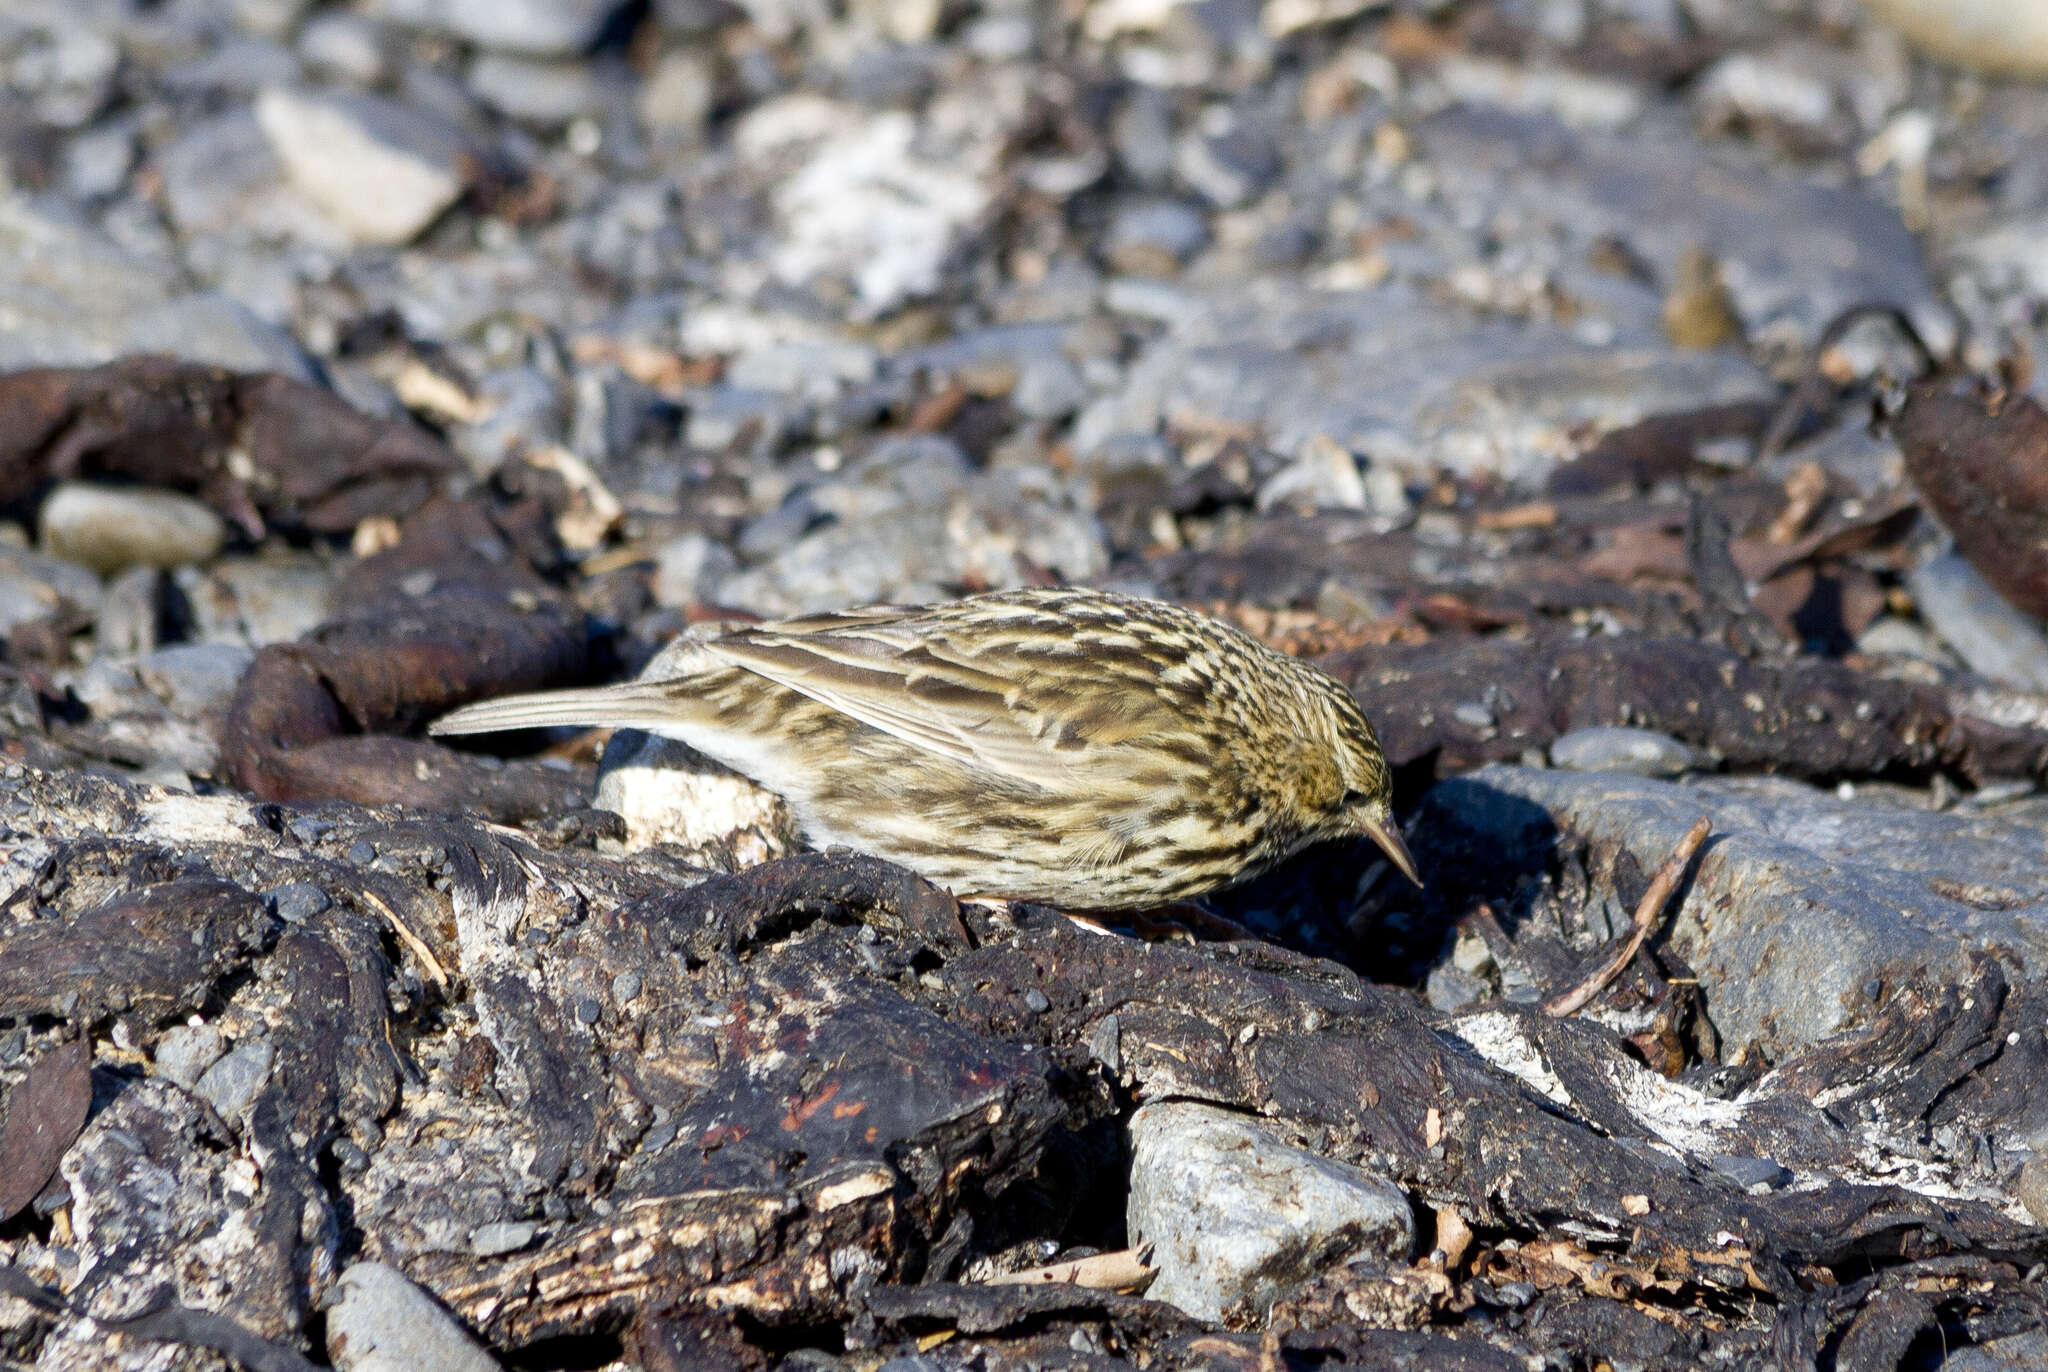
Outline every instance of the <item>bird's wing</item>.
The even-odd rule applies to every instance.
[[[1055,662],[1027,636],[943,631],[946,625],[899,617],[830,624],[820,619],[745,632],[709,644],[712,653],[901,740],[970,767],[1046,789],[1070,783],[1075,765],[1093,744],[1116,741],[1137,732],[1138,717],[1158,708],[1157,696],[1133,679],[1120,691],[1091,690],[1074,676],[1091,668],[1068,657]]]

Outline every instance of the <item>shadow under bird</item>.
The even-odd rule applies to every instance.
[[[1209,617],[1168,603],[1083,589],[1003,591],[925,607],[883,606],[693,633],[662,680],[513,696],[457,709],[429,727],[441,735],[560,725],[640,729],[677,741],[782,795],[814,847],[846,846],[896,862],[966,898],[1029,900],[1076,910],[1136,910],[1194,898],[1254,876],[1316,841],[1371,836],[1411,881],[1420,881],[1391,812],[1390,772],[1373,728],[1349,692],[1331,676]]]

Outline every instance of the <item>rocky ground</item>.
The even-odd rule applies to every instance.
[[[1890,1],[1736,0],[11,0],[0,35],[0,1366],[28,1368],[1616,1368],[2014,1369],[2048,1364],[2048,797],[2048,381],[2048,102],[2024,9],[1980,47]],[[1322,850],[1215,902],[1212,922],[1092,933],[1050,910],[974,906],[857,854],[802,854],[775,799],[626,734],[427,743],[424,722],[481,695],[629,675],[689,623],[1066,580],[1197,603],[1339,674],[1382,726],[1422,893],[1365,850]]]

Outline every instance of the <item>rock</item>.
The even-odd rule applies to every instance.
[[[750,865],[795,850],[794,828],[786,807],[778,796],[679,743],[634,729],[614,732],[600,759],[595,804],[622,816],[627,825],[626,852],[661,842],[700,851],[722,846],[729,861]],[[693,649],[688,632],[659,651],[639,676],[653,681],[673,672],[676,660]]]
[[[776,185],[773,196],[781,237],[769,260],[778,278],[798,286],[822,276],[844,280],[855,293],[855,318],[873,319],[937,290],[947,256],[988,207],[990,193],[982,175],[990,150],[970,146],[941,162],[916,151],[917,123],[908,113],[891,110],[873,116],[847,109],[834,117],[835,126],[800,168]]]
[[[1310,441],[1299,455],[1260,485],[1255,498],[1255,507],[1262,511],[1280,507],[1311,511],[1322,509],[1364,509],[1367,505],[1367,493],[1357,458],[1340,445],[1323,437]]]
[[[878,354],[871,345],[850,341],[791,340],[750,348],[736,355],[727,366],[723,380],[740,389],[795,395],[817,403],[830,402],[846,387],[866,385],[874,380],[879,368]]]
[[[649,77],[640,86],[636,105],[641,119],[650,131],[682,135],[701,134],[717,100],[717,73],[707,55],[687,48],[666,51]]]
[[[362,88],[377,85],[388,76],[392,62],[391,46],[383,29],[371,20],[354,13],[324,9],[308,20],[300,30],[295,44],[300,60],[313,72],[342,78]]]
[[[97,365],[127,352],[154,351],[241,370],[275,370],[304,379],[310,372],[305,358],[288,338],[232,301],[210,293],[179,295],[176,268],[136,257],[58,203],[17,194],[0,197],[0,372],[31,367]]]
[[[417,236],[464,192],[466,141],[456,129],[412,106],[374,96],[355,94],[319,95],[273,86],[257,97],[256,116],[272,148],[293,182],[356,244],[399,245]]]
[[[1050,421],[1064,420],[1080,409],[1090,397],[1090,390],[1078,367],[1062,355],[1033,357],[1021,367],[1009,398],[1013,407],[1027,418]]]
[[[1132,1243],[1154,1244],[1151,1261],[1160,1271],[1146,1296],[1168,1302],[1203,1320],[1258,1320],[1269,1306],[1321,1272],[1365,1257],[1387,1262],[1406,1260],[1414,1241],[1414,1222],[1407,1198],[1397,1186],[1370,1173],[1293,1147],[1248,1116],[1193,1102],[1173,1101],[1142,1106],[1131,1120],[1132,1162],[1127,1224]]]
[[[183,1088],[193,1091],[202,1076],[226,1051],[226,1041],[218,1029],[209,1024],[179,1024],[164,1032],[154,1050],[155,1065],[160,1073]]]
[[[2048,1365],[2048,1333],[2032,1331],[1987,1340],[1975,1346],[1956,1350],[1944,1357],[1941,1366],[1944,1372],[2028,1372]]]
[[[547,128],[557,128],[601,110],[607,97],[605,86],[588,62],[553,60],[486,52],[473,59],[467,71],[467,85],[480,101],[510,118]]]
[[[1151,197],[1126,202],[1118,207],[1103,243],[1103,254],[1111,266],[1119,271],[1142,276],[1169,276],[1209,243],[1208,219],[1200,210],[1184,202],[1162,197]]]
[[[170,568],[203,562],[218,554],[227,534],[224,521],[208,506],[188,496],[160,490],[66,482],[57,487],[44,502],[38,518],[41,544],[51,554],[107,574],[132,566]]]
[[[227,705],[240,679],[255,657],[252,649],[230,644],[178,644],[149,653],[135,662],[134,669],[143,686],[161,699],[175,716],[193,721]]]
[[[1271,449],[1297,453],[1312,441],[1328,439],[1399,476],[1424,476],[1441,467],[1465,474],[1497,473],[1518,484],[1539,485],[1559,461],[1579,450],[1585,431],[1620,427],[1660,411],[1764,397],[1770,393],[1763,374],[1730,352],[1676,353],[1655,338],[1652,314],[1641,347],[1590,347],[1559,328],[1476,319],[1394,282],[1373,290],[1313,291],[1279,280],[1184,298],[1168,315],[1163,335],[1131,366],[1122,389],[1089,405],[1076,420],[1074,445],[1084,451],[1114,434],[1156,432],[1169,414],[1224,431],[1248,431]]]
[[[1872,622],[1856,640],[1856,650],[1863,654],[1907,657],[1949,668],[1962,666],[1959,658],[1943,644],[1939,637],[1917,622],[1894,615],[1886,615]]]
[[[327,1352],[340,1372],[411,1372],[415,1369],[434,1368],[441,1372],[497,1372],[499,1365],[444,1308],[392,1267],[376,1262],[357,1262],[341,1274],[327,1317]]]
[[[237,1121],[254,1102],[269,1074],[274,1054],[272,1045],[267,1038],[255,1037],[242,1040],[205,1070],[193,1087],[194,1093],[207,1101],[224,1120]]]
[[[1544,870],[1560,847],[1590,846],[1589,866],[1625,850],[1643,873],[1654,871],[1697,817],[1707,816],[1714,828],[1686,893],[1667,916],[1669,943],[1697,972],[1728,1062],[1758,1049],[1773,1060],[1867,1020],[1878,997],[1918,977],[1939,985],[1971,984],[1973,959],[1988,947],[2030,964],[2048,952],[2048,878],[2038,861],[2048,822],[2037,810],[1935,812],[1873,805],[1784,780],[1707,778],[1681,784],[1602,773],[1538,770],[1496,765],[1434,787],[1415,831],[1417,851],[1469,852],[1510,886],[1514,872]]]
[[[1214,206],[1227,209],[1243,206],[1261,194],[1281,170],[1281,160],[1273,141],[1259,130],[1230,119],[1203,122],[1213,126],[1195,130],[1178,142],[1173,166],[1183,179]]]
[[[1864,0],[1865,7],[1936,58],[1990,74],[2026,77],[2048,74],[2048,11],[2038,6],[2009,3],[2005,0]]]
[[[11,628],[69,610],[96,614],[104,596],[100,580],[91,571],[74,563],[0,543],[0,635],[5,635]]]
[[[1611,772],[1648,777],[1676,776],[1697,765],[1698,759],[1691,748],[1668,735],[1653,730],[1617,727],[1592,727],[1567,733],[1550,744],[1549,759],[1553,767],[1582,772]]]
[[[487,48],[531,54],[567,56],[584,51],[598,36],[625,0],[374,0],[362,8],[393,23],[445,32]]]
[[[472,1252],[480,1257],[491,1257],[520,1250],[528,1245],[539,1231],[540,1225],[533,1221],[502,1221],[483,1225],[472,1231],[470,1247]]]
[[[2048,645],[2038,623],[2005,601],[1961,554],[1950,552],[1934,558],[1909,574],[1907,580],[1924,619],[1969,667],[1985,676],[2032,690],[2048,690]]]
[[[229,557],[203,570],[196,567],[181,568],[174,578],[193,613],[197,637],[203,641],[250,647],[299,639],[326,619],[331,609],[334,573],[311,558],[249,558]]]
[[[658,604],[675,608],[685,608],[694,604],[715,603],[725,580],[738,571],[738,560],[726,545],[700,533],[691,532],[664,543],[658,554],[653,590]]]

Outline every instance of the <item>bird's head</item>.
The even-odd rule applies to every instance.
[[[1339,789],[1326,811],[1324,830],[1330,836],[1366,836],[1372,839],[1414,885],[1423,885],[1393,814],[1391,770],[1373,726],[1348,691],[1334,680],[1324,677],[1322,693],[1330,727],[1330,749]]]

